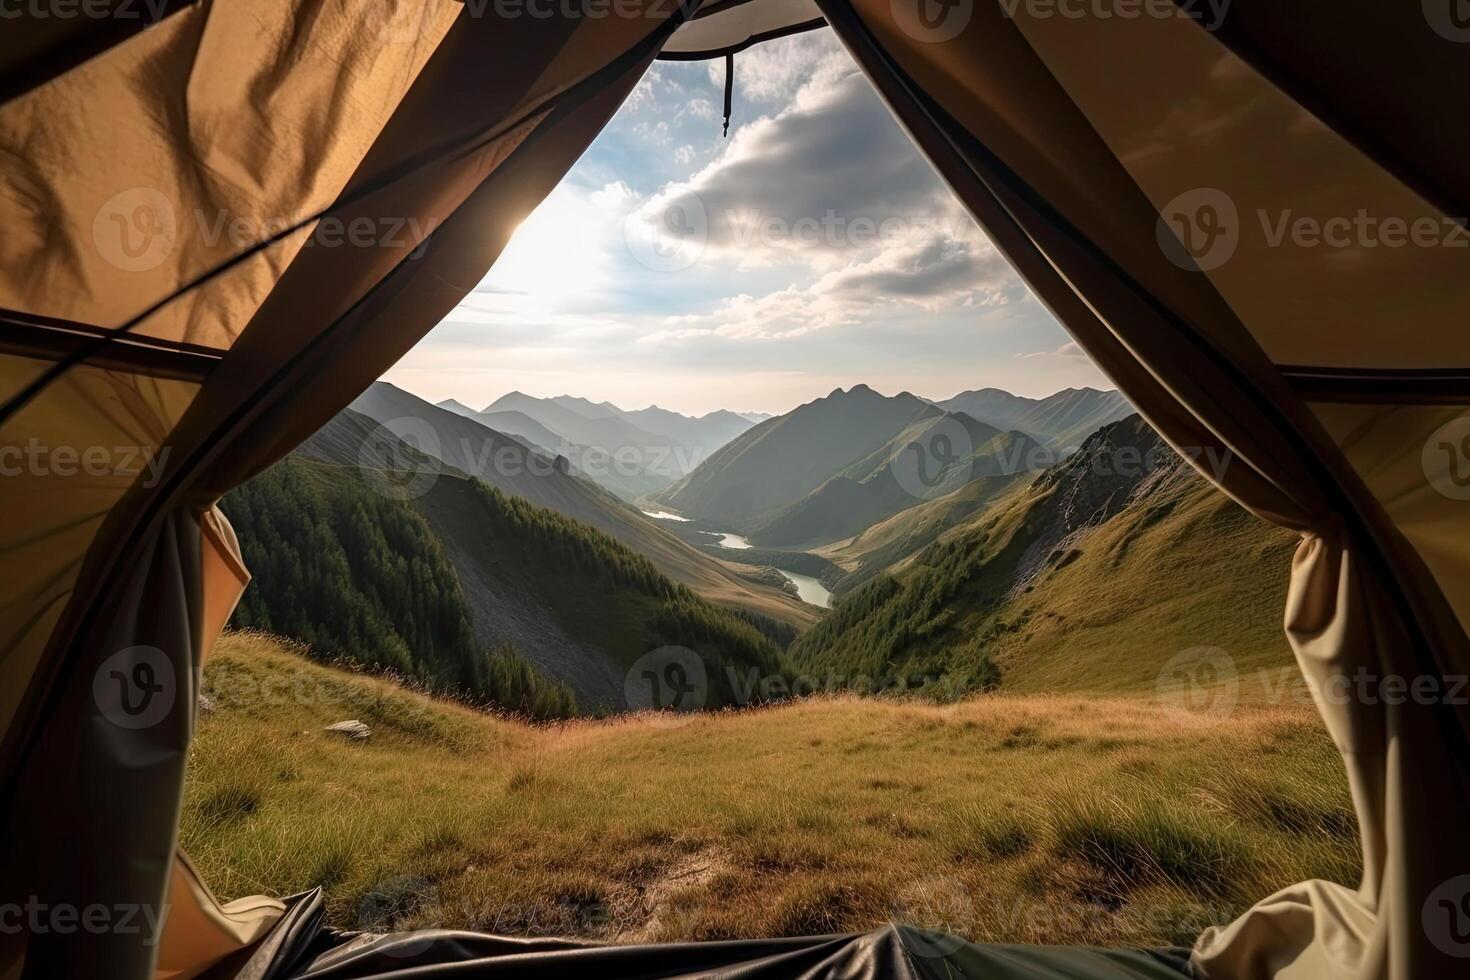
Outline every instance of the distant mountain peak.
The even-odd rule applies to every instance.
[[[472,418],[478,414],[475,410],[453,398],[449,398],[436,403],[436,407],[467,418]]]

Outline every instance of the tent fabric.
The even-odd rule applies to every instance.
[[[1363,833],[1365,877],[1357,893],[1316,881],[1268,898],[1236,923],[1201,936],[1192,964],[1203,977],[1411,977],[1448,974],[1458,965],[1457,950],[1432,942],[1419,917],[1449,868],[1470,867],[1470,846],[1435,833],[1449,814],[1470,814],[1470,789],[1463,752],[1466,714],[1446,702],[1397,704],[1323,696],[1338,679],[1357,676],[1450,679],[1470,667],[1464,635],[1436,582],[1464,578],[1466,557],[1443,545],[1432,570],[1410,544],[1391,507],[1344,462],[1337,443],[1285,381],[1280,362],[1405,367],[1466,361],[1464,259],[1445,249],[1343,263],[1335,271],[1319,250],[1248,243],[1215,271],[1172,258],[1157,229],[1170,199],[1193,183],[1220,181],[1245,205],[1305,201],[1331,215],[1360,202],[1415,219],[1438,213],[1185,18],[1125,26],[1117,18],[1052,18],[976,9],[977,24],[949,39],[917,36],[888,3],[824,3],[824,12],[906,126],[1020,273],[1163,436],[1193,460],[1201,450],[1230,453],[1230,467],[1207,476],[1256,514],[1304,533],[1292,577],[1286,630],[1330,731],[1344,755]],[[1170,118],[1182,98],[1235,141],[1183,138],[1198,117]],[[1389,458],[1419,465],[1418,442],[1406,447],[1401,431]],[[1314,145],[1277,152],[1293,125]],[[1413,321],[1413,346],[1388,326]],[[1411,496],[1428,501],[1422,472]],[[1463,516],[1438,526],[1464,528]]]
[[[155,975],[158,980],[193,980],[240,950],[256,945],[285,915],[288,906],[282,901],[264,896],[251,896],[221,905],[184,854],[176,851],[167,900],[171,925],[164,930]]]
[[[825,24],[814,0],[724,0],[702,4],[696,15],[679,27],[660,51],[659,57],[664,60],[703,60],[735,53],[762,41],[814,29]]]
[[[391,935],[337,932],[322,927],[321,893],[319,889],[290,899],[288,911],[254,955],[227,962],[205,980],[360,980],[397,976],[434,980],[451,977],[503,978],[537,976],[637,977],[643,980],[740,977],[744,980],[954,980],[957,976],[997,980],[1071,980],[1080,976],[1102,980],[1179,980],[1186,961],[1183,950],[1134,950],[971,944],[945,933],[892,925],[864,934],[608,947],[558,939],[519,939],[462,931],[430,929]]]
[[[675,57],[734,47],[810,23],[805,0],[713,3],[686,25],[692,6],[645,0],[645,16],[520,18],[510,26],[449,0],[364,7],[344,0],[165,5],[148,31],[110,20],[10,24],[0,68],[0,448],[104,448],[97,467],[32,466],[5,482],[0,547],[0,718],[7,838],[0,875],[8,892],[67,902],[157,905],[178,882],[176,822],[199,668],[248,574],[212,501],[290,450],[360,392],[475,285],[523,218],[565,173],[661,49]],[[977,2],[944,6],[964,20],[938,23],[904,0],[821,0],[819,8],[926,154],[1045,304],[1175,448],[1229,453],[1220,488],[1260,516],[1301,533],[1284,626],[1347,768],[1363,836],[1365,877],[1356,891],[1314,881],[1289,888],[1197,942],[1191,965],[1199,976],[1405,978],[1454,974],[1460,960],[1421,920],[1447,874],[1470,868],[1470,838],[1439,832],[1470,817],[1470,721],[1463,703],[1324,697],[1336,682],[1360,673],[1447,683],[1470,672],[1470,557],[1457,450],[1470,401],[1470,280],[1453,219],[1470,211],[1469,135],[1449,124],[1452,100],[1470,82],[1470,50],[1415,4],[1346,3],[1325,20],[1303,0],[1234,0],[1220,23],[1200,23],[1198,5],[1179,4],[1179,17],[1046,16],[1046,5]],[[159,952],[127,935],[27,936],[24,975],[146,977],[157,968],[192,970],[217,953],[246,976],[289,976],[304,942],[322,944],[319,904],[297,903],[261,938],[274,906],[227,910],[189,889],[200,915],[182,918]],[[1437,230],[1430,243],[1325,248],[1279,230],[1295,216],[1325,222],[1359,211]],[[168,712],[144,730],[117,725],[107,680],[174,678]],[[1135,958],[988,950],[972,965],[1002,972],[1015,957],[1090,975],[1149,976]],[[1224,259],[1193,247],[1204,205],[1235,213]],[[336,968],[388,971],[374,953],[317,947]],[[547,955],[643,963],[656,951],[545,950]],[[506,941],[481,936],[434,946],[481,958]],[[363,248],[339,240],[353,226],[380,230]],[[846,940],[893,952],[895,938]],[[792,952],[837,940],[790,941]]]

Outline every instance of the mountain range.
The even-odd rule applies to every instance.
[[[606,401],[599,403],[569,395],[541,399],[513,390],[478,412],[451,398],[439,403],[438,407],[473,420],[552,454],[565,456],[574,470],[628,501],[661,491],[689,472],[707,456],[767,416],[718,410],[696,418],[653,406],[638,410],[624,410]]]
[[[377,382],[296,451],[303,456],[340,465],[363,466],[363,446],[377,446],[384,434],[377,426],[387,429],[389,441],[419,442],[413,448],[447,465],[454,472],[478,478],[503,493],[549,509],[598,530],[648,558],[665,575],[713,601],[800,626],[813,622],[816,612],[777,588],[760,584],[741,574],[744,570],[729,566],[697,550],[595,483],[580,477],[551,456],[474,421],[429,403],[386,382]],[[394,460],[373,460],[367,463],[394,469]]]
[[[907,392],[889,397],[860,384],[831,393],[756,426],[727,444],[695,471],[652,499],[688,518],[741,532],[756,544],[767,547],[802,547],[848,537],[923,500],[945,495],[973,479],[1030,469],[1039,446],[1028,433],[1001,429],[961,412],[951,412]]]
[[[1068,388],[1041,399],[1022,397],[993,387],[964,392],[935,404],[947,411],[963,413],[1000,429],[1013,429],[1027,433],[1043,445],[1062,452],[1070,452],[1079,447],[1083,440],[1103,426],[1133,414],[1134,409],[1117,390],[1103,391],[1091,388]]]
[[[1276,663],[1285,651],[1273,617],[1285,583],[1256,571],[1262,561],[1284,568],[1292,537],[1256,520],[1206,484],[1132,412],[1085,432],[1074,452],[1062,448],[1094,421],[1128,409],[1117,392],[1070,390],[1033,400],[985,388],[936,403],[906,392],[887,397],[859,383],[760,422],[719,411],[696,419],[654,407],[632,412],[570,396],[540,399],[513,393],[478,412],[452,400],[436,406],[380,381],[278,466],[235,495],[226,513],[245,513],[241,538],[274,580],[310,573],[334,585],[265,588],[248,621],[322,644],[362,643],[369,661],[468,689],[542,715],[618,708],[622,672],[653,643],[706,649],[715,662],[770,670],[940,677],[939,693],[959,694],[1000,683],[1042,690],[1079,685],[1136,686],[1158,669],[1160,657],[1191,645],[1230,643],[1245,663]],[[487,422],[516,422],[526,433],[556,425],[584,437],[728,441],[680,479],[632,505],[531,435],[496,429]],[[797,599],[796,573],[821,582],[836,599],[827,613]],[[1121,455],[1149,463],[1120,473]],[[321,593],[315,612],[300,597]]]

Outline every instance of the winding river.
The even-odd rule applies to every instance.
[[[817,578],[774,566],[784,576],[794,584],[801,601],[823,608],[830,608],[831,593]],[[720,534],[719,546],[730,550],[746,550],[752,548],[750,542],[741,535],[724,532],[710,532]],[[642,511],[646,516],[657,519],[687,522],[689,519],[663,511]]]

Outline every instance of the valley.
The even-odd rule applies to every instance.
[[[626,709],[627,670],[640,655],[672,644],[690,648],[719,668],[752,664],[777,677],[848,675],[918,679],[925,696],[946,701],[989,690],[1144,690],[1169,658],[1196,647],[1224,649],[1244,669],[1290,663],[1278,624],[1293,537],[1246,514],[1193,473],[1114,392],[1067,389],[1047,399],[1022,399],[988,388],[937,401],[855,385],[762,420],[723,410],[695,418],[655,408],[633,411],[570,396],[537,399],[514,391],[478,412],[450,399],[436,406],[380,381],[265,477],[274,498],[327,493],[316,513],[356,500],[352,525],[313,518],[339,537],[329,550],[354,569],[437,562],[435,601],[447,607],[458,639],[447,642],[423,616],[388,615],[396,601],[359,588],[350,627],[325,628],[267,587],[236,616],[237,625],[281,631],[323,650],[496,701],[499,692],[463,663],[485,649],[528,676],[505,697],[529,685],[550,692],[532,715],[602,714]],[[630,460],[653,447],[651,427],[686,449],[714,446],[705,460],[660,490],[625,499],[546,447],[486,425],[510,412],[585,438],[636,438],[609,451]],[[248,554],[290,549],[259,504],[237,527]],[[369,643],[366,623],[406,622],[393,643]],[[412,546],[382,530],[389,520],[415,528]],[[738,701],[728,680],[710,705]],[[387,542],[365,558],[352,554],[374,538]],[[283,561],[273,552],[260,559],[275,570]],[[459,666],[441,663],[446,642]],[[1062,448],[1095,423],[1076,447]]]
[[[488,413],[424,400],[380,382],[287,458],[223,500],[256,578],[204,673],[208,702],[191,762],[181,835],[222,896],[328,887],[327,919],[338,928],[461,928],[617,943],[849,932],[896,920],[977,940],[1143,945],[1188,942],[1204,925],[1228,921],[1266,891],[1309,876],[1350,883],[1359,873],[1356,827],[1339,757],[1309,704],[1272,684],[1295,669],[1279,626],[1294,536],[1256,520],[1205,482],[1138,417],[1101,392],[1011,403],[989,390],[940,403],[853,386],[768,419],[742,419],[717,433],[729,438],[691,471],[629,477],[662,488],[623,496],[533,438],[487,427],[486,417],[532,410],[569,427],[564,415],[523,396]],[[545,400],[562,412],[596,413],[604,434],[634,422],[614,406],[567,398]],[[1190,651],[1204,651],[1225,671],[1169,689]],[[323,730],[350,718],[372,731],[360,744]],[[310,696],[261,702],[249,693],[284,687]]]

